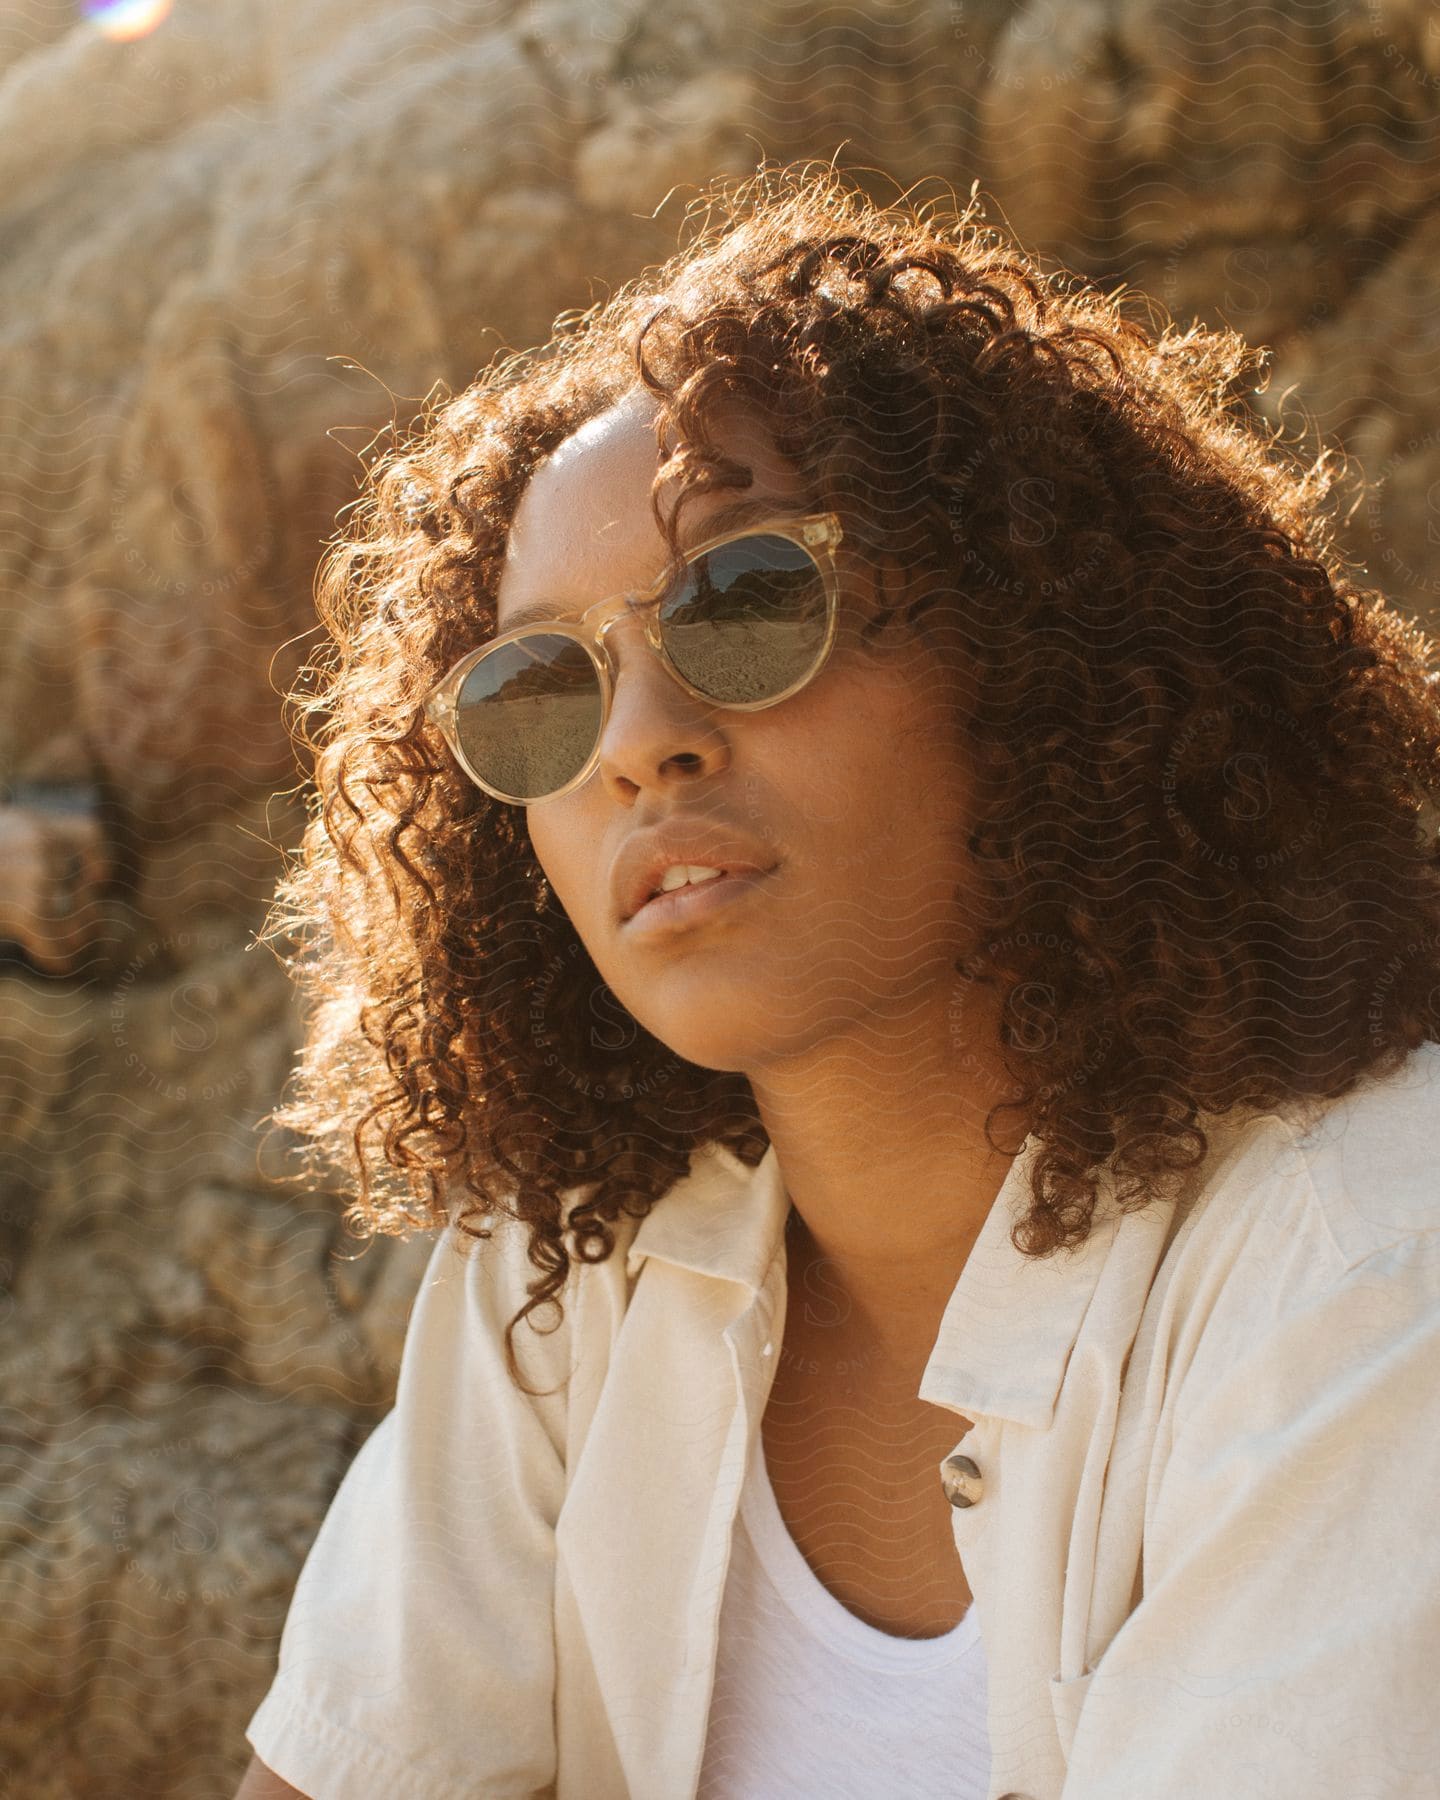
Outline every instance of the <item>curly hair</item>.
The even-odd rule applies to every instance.
[[[970,203],[877,202],[825,164],[762,165],[744,180],[712,182],[689,209],[678,252],[586,312],[561,315],[543,348],[500,356],[458,397],[438,388],[417,423],[375,452],[347,525],[329,542],[316,588],[328,641],[288,699],[321,720],[308,825],[266,925],[308,1001],[306,1040],[277,1122],[298,1131],[308,1164],[359,1170],[347,1220],[368,1235],[452,1222],[463,1237],[488,1238],[493,1217],[522,1221],[536,1277],[505,1335],[510,1368],[518,1321],[561,1296],[572,1264],[609,1256],[617,1217],[643,1217],[704,1145],[721,1144],[752,1167],[768,1144],[748,1081],[678,1059],[611,995],[541,873],[522,808],[498,804],[463,777],[420,707],[438,677],[495,629],[495,590],[511,521],[531,472],[581,424],[642,385],[655,396],[690,486],[746,484],[711,437],[718,407],[749,402],[850,540],[904,573],[900,630],[957,634],[975,675],[962,722],[987,786],[972,836],[979,947],[956,971],[995,990],[1001,1056],[1017,1082],[1017,1106],[1038,1144],[1016,1249],[1038,1257],[1085,1240],[1107,1167],[1122,1211],[1151,1201],[1208,1152],[1202,1116],[1337,1097],[1440,1034],[1440,709],[1433,641],[1356,580],[1330,538],[1339,453],[1303,457],[1257,421],[1239,396],[1265,364],[1234,332],[1158,322],[1150,301],[1042,268]]]

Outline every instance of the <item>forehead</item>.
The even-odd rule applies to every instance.
[[[669,553],[651,510],[652,485],[664,455],[656,441],[654,398],[643,391],[625,398],[578,429],[539,466],[525,490],[511,526],[497,593],[500,629],[515,610],[539,600],[584,602],[648,584],[664,569]],[[725,453],[751,468],[754,479],[744,496],[792,501],[804,495],[799,473],[777,455],[760,420],[734,412],[717,424],[714,437]],[[682,514],[685,537],[703,538],[705,521],[735,503],[737,491],[729,488],[688,499]],[[667,513],[678,495],[678,485],[666,482],[660,492]]]

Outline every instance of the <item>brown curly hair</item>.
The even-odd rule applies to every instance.
[[[977,676],[963,725],[989,783],[972,839],[982,946],[958,973],[996,988],[1002,1052],[1038,1150],[1016,1248],[1036,1257],[1085,1239],[1108,1165],[1121,1208],[1143,1205],[1207,1154],[1201,1115],[1340,1095],[1440,1034],[1440,707],[1432,641],[1355,581],[1330,541],[1331,496],[1345,460],[1329,448],[1308,462],[1255,422],[1239,396],[1264,363],[1234,332],[1156,324],[1150,302],[1042,269],[970,204],[877,203],[827,165],[762,165],[752,176],[703,189],[673,257],[582,314],[562,315],[542,349],[500,357],[460,395],[433,394],[419,423],[376,452],[347,526],[329,543],[317,591],[331,639],[289,699],[323,720],[308,827],[267,926],[311,1004],[305,1045],[277,1122],[301,1133],[308,1163],[359,1169],[349,1221],[371,1234],[449,1222],[476,1238],[496,1214],[524,1222],[537,1278],[506,1333],[548,1301],[558,1310],[571,1263],[604,1260],[620,1213],[642,1217],[709,1142],[754,1165],[768,1144],[747,1080],[688,1064],[639,1026],[608,989],[542,877],[522,809],[496,803],[464,778],[419,708],[437,678],[495,627],[494,590],[516,504],[538,463],[588,419],[643,383],[676,433],[692,483],[745,484],[711,439],[717,406],[749,401],[850,540],[905,571],[901,630],[958,633]]]

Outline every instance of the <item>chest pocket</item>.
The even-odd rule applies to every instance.
[[[1094,1675],[1091,1671],[1068,1680],[1050,1679],[1049,1690],[1057,1732],[1063,1753],[1068,1763],[1081,1708]]]

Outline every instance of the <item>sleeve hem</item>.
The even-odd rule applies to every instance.
[[[434,1769],[423,1768],[380,1743],[334,1723],[305,1699],[275,1684],[247,1725],[245,1736],[257,1756],[272,1771],[313,1800],[454,1800],[463,1790],[452,1777]]]

